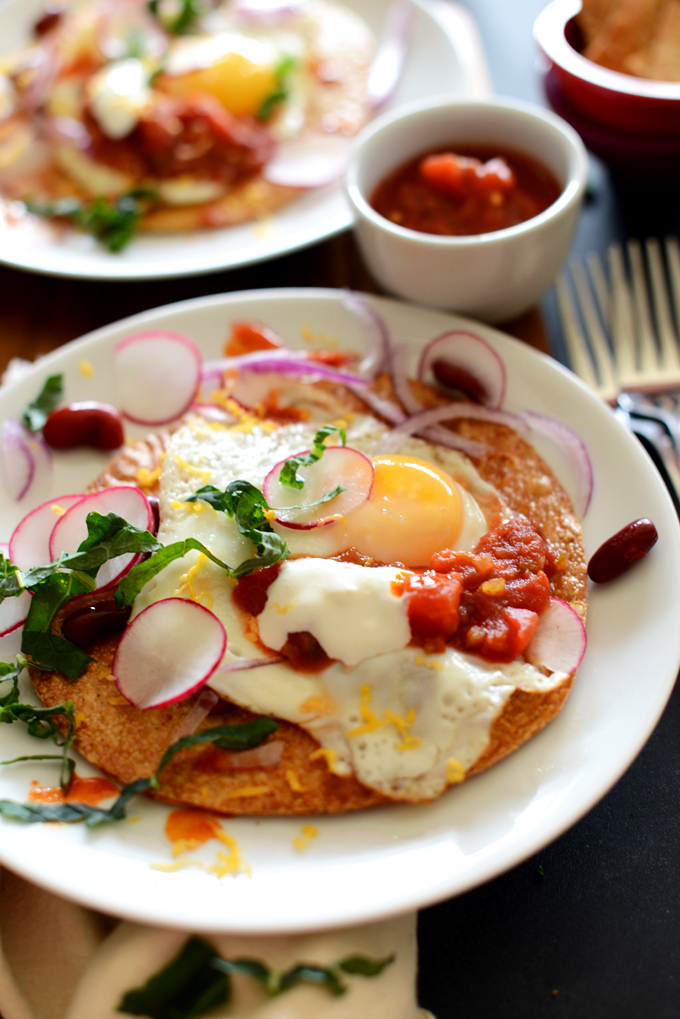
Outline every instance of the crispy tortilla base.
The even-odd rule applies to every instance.
[[[160,791],[154,797],[173,804],[192,804],[224,814],[253,815],[340,813],[390,802],[351,778],[340,778],[330,773],[324,758],[309,760],[319,744],[297,725],[281,721],[279,730],[269,738],[285,743],[280,764],[269,768],[233,770],[229,754],[211,746],[182,750],[163,773]],[[112,680],[111,668],[117,640],[109,637],[85,649],[96,659],[75,685],[59,674],[30,670],[34,685],[42,703],[51,707],[70,697],[82,719],[76,739],[76,748],[89,761],[120,782],[127,783],[153,774],[165,749],[177,739],[195,698],[164,708],[140,711],[121,698]],[[587,586],[585,553],[580,529],[568,497],[550,469],[527,442],[509,428],[483,421],[460,419],[453,426],[462,434],[487,443],[490,451],[474,462],[481,476],[500,490],[513,510],[528,516],[542,529],[558,552],[564,552],[566,568],[553,584],[554,594],[566,601],[585,619]],[[546,693],[515,690],[491,728],[488,747],[467,774],[472,775],[498,762],[546,725],[560,710],[573,681],[573,675]],[[147,482],[144,490],[154,495],[159,488],[155,474],[171,436],[164,431],[123,450],[94,482],[93,488],[138,480],[140,467]],[[247,711],[222,700],[199,729],[248,720],[254,716]],[[416,387],[421,400],[435,405],[443,398],[428,387]],[[343,393],[343,402],[364,410],[361,402]]]

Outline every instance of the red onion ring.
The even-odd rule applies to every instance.
[[[388,328],[383,318],[367,301],[354,291],[345,288],[342,295],[342,303],[345,308],[357,317],[364,326],[366,343],[368,349],[366,355],[359,365],[358,370],[360,374],[372,379],[383,370],[391,373],[392,353],[392,343]]]
[[[274,655],[265,658],[240,660],[223,664],[215,671],[214,676],[221,674],[248,670],[256,668],[280,663],[285,661],[284,657]]]
[[[530,411],[526,411],[521,415],[530,428],[548,437],[561,449],[573,470],[577,486],[573,501],[574,511],[579,518],[583,518],[589,509],[593,488],[593,473],[592,464],[585,445],[580,437],[567,425],[553,418]]]

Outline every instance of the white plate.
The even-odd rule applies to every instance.
[[[606,408],[567,371],[534,350],[490,328],[471,325],[500,351],[509,371],[508,407],[555,415],[579,432],[588,445],[596,477],[592,504],[583,524],[588,554],[623,524],[645,515],[654,519],[661,538],[652,553],[621,579],[592,591],[588,651],[564,711],[550,726],[507,760],[429,805],[382,808],[342,817],[313,819],[320,833],[301,854],[291,844],[301,832],[302,819],[244,819],[223,821],[252,867],[252,875],[217,879],[197,870],[160,874],[148,864],[171,859],[162,828],[167,808],[139,799],[130,811],[143,819],[90,832],[83,826],[20,825],[0,820],[0,861],[37,883],[98,909],[154,924],[214,931],[269,933],[354,924],[413,909],[456,894],[490,878],[539,850],[582,816],[624,772],[649,736],[668,698],[680,660],[678,577],[680,573],[680,529],[665,489],[646,454]],[[111,351],[116,340],[142,327],[167,328],[191,334],[209,358],[219,353],[231,319],[259,319],[300,347],[300,328],[333,337],[343,346],[361,346],[362,332],[356,320],[342,306],[337,290],[272,290],[203,298],[140,315],[90,335],[46,357],[31,374],[0,393],[1,413],[17,417],[50,372],[64,372],[67,399],[115,399],[111,368]],[[418,345],[448,328],[470,327],[470,321],[385,299],[370,298],[387,320],[396,339]],[[85,451],[59,454],[52,495],[81,489],[99,470],[105,458]],[[55,765],[24,765],[0,769],[0,797],[24,802],[32,778],[55,783]],[[13,726],[0,726],[0,760],[36,751],[36,743]],[[0,493],[0,539],[5,539],[24,512]],[[568,487],[573,482],[555,449],[541,448]],[[83,358],[94,366],[94,376],[87,380],[78,367]],[[214,842],[196,854],[207,861],[214,859]]]
[[[59,235],[51,225],[31,217],[15,226],[0,225],[0,263],[44,274],[89,279],[122,280],[196,275],[259,262],[302,248],[350,228],[353,217],[339,182],[304,194],[280,211],[262,221],[223,229],[206,230],[170,235],[138,235],[121,254],[109,253],[90,236],[75,232]],[[482,49],[473,21],[464,9],[446,0],[411,0],[415,11],[414,33],[401,80],[390,106],[440,93],[466,98],[484,98],[491,90]],[[12,49],[26,39],[38,12],[44,8],[43,0],[1,0],[0,5],[0,36],[2,51]],[[344,0],[348,7],[357,10],[379,37],[391,0]]]

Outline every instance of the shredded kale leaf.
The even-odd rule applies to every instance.
[[[209,742],[228,750],[246,750],[258,746],[279,728],[274,719],[259,717],[250,722],[237,725],[218,726],[183,737],[170,746],[163,756],[155,773],[149,777],[140,779],[123,787],[118,798],[108,810],[84,804],[20,804],[7,800],[0,800],[0,817],[23,823],[58,821],[64,823],[84,822],[89,828],[125,819],[127,803],[135,796],[149,789],[159,789],[160,775],[177,753],[188,747]],[[0,721],[26,721],[30,735],[46,738],[51,735],[57,745],[64,748],[62,771],[62,788],[68,789],[75,765],[66,757],[75,736],[75,717],[72,701],[51,709],[41,709],[28,705],[15,705],[16,717],[3,717],[4,708],[0,708]],[[54,715],[61,715],[69,720],[69,728],[64,743],[60,743],[58,731],[53,721]],[[9,671],[2,679],[13,678]],[[16,763],[20,758],[3,764]],[[54,731],[49,730],[50,723]]]
[[[301,490],[304,486],[304,479],[298,476],[297,470],[301,467],[309,466],[321,458],[326,449],[325,440],[335,433],[339,433],[343,446],[346,442],[346,434],[344,429],[331,425],[326,425],[317,431],[310,452],[296,457],[289,458],[282,467],[279,478],[281,484]],[[331,497],[329,492],[328,497]]]
[[[27,428],[34,433],[42,430],[49,415],[60,403],[63,393],[63,374],[56,374],[48,377],[40,393],[24,410],[22,419]]]
[[[294,57],[285,56],[279,64],[276,71],[276,88],[261,104],[257,113],[257,119],[263,122],[269,121],[275,113],[278,106],[287,99],[290,92],[288,78],[291,72],[295,69],[297,63]]]
[[[116,253],[121,251],[131,240],[136,231],[139,219],[146,209],[147,201],[155,196],[155,192],[145,188],[138,188],[114,199],[98,196],[87,204],[76,198],[64,198],[48,203],[39,203],[27,197],[24,201],[28,210],[34,214],[42,217],[66,219],[78,228],[93,235],[110,251]]]
[[[147,5],[150,12],[156,17],[167,32],[174,35],[183,35],[192,31],[197,27],[197,23],[204,12],[203,7],[198,0],[181,0],[177,3],[167,6],[171,9],[166,13],[162,0],[150,0]]]
[[[273,531],[267,515],[270,509],[262,492],[249,482],[242,480],[236,480],[228,485],[224,492],[211,485],[205,486],[188,498],[186,502],[193,502],[199,499],[209,504],[214,510],[225,512],[227,516],[235,519],[239,532],[252,541],[258,551],[258,557],[247,560],[231,571],[232,577],[237,578],[252,572],[258,568],[271,565],[288,557],[289,553],[288,547],[281,537]]]
[[[238,973],[248,975],[263,987],[270,997],[275,997],[301,983],[313,984],[323,987],[334,997],[346,993],[347,987],[340,978],[339,971],[371,977],[377,976],[395,960],[393,955],[381,960],[373,960],[363,956],[353,956],[326,967],[313,964],[300,963],[283,972],[277,971],[257,959],[243,958],[228,960],[221,958],[210,943],[201,938],[194,936],[187,940],[180,952],[162,969],[148,980],[144,986],[127,992],[122,998],[117,1009],[121,1013],[146,1016],[156,1019],[194,1019],[231,1000],[231,975]]]
[[[68,755],[76,735],[75,709],[72,700],[49,708],[21,703],[18,686],[19,675],[29,662],[21,655],[17,655],[16,664],[0,663],[0,685],[6,682],[11,682],[12,686],[9,692],[0,697],[0,723],[11,724],[18,721],[26,725],[28,734],[33,737],[41,739],[51,739],[63,752],[59,755],[33,755],[0,762],[0,765],[8,765],[27,760],[37,760],[56,759],[61,761],[60,782],[62,788],[66,793],[70,786],[75,767],[75,763]],[[55,720],[59,716],[67,722],[67,735],[62,735]]]

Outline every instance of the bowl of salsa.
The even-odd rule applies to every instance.
[[[442,97],[409,105],[377,119],[357,140],[347,171],[346,190],[355,215],[355,233],[366,264],[383,289],[416,302],[465,313],[492,323],[506,321],[531,307],[552,282],[568,252],[581,206],[587,171],[587,156],[578,135],[563,121],[546,109],[507,99],[460,101]]]

